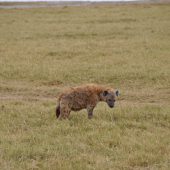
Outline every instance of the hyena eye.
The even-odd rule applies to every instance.
[[[113,100],[109,99],[107,100],[110,102]]]

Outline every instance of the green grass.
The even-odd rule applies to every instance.
[[[84,7],[67,7],[32,9],[14,9],[6,10],[0,9],[0,169],[7,170],[39,169],[62,170],[74,169],[121,170],[163,170],[168,170],[170,165],[170,85],[170,19],[170,5],[151,5],[96,5]],[[109,109],[103,102],[97,106],[92,120],[87,120],[87,114],[85,110],[71,114],[69,120],[59,121],[55,119],[55,108],[58,94],[63,88],[90,82],[109,85],[119,89],[121,93],[115,109]]]

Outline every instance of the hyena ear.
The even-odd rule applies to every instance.
[[[108,92],[109,91],[104,91],[103,94],[103,96],[107,96]]]
[[[120,95],[118,90],[116,90],[115,95],[118,96]]]

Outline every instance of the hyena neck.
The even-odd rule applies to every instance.
[[[102,102],[103,100],[104,102],[104,99],[102,95],[104,90],[100,90],[100,92],[99,90],[97,96],[98,94],[98,100]]]
[[[104,101],[102,97],[100,95],[99,97],[99,102],[100,102]]]

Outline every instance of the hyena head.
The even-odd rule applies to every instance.
[[[106,91],[102,92],[101,96],[103,101],[105,101],[111,109],[112,107],[113,109],[116,99],[116,97],[119,96],[119,92],[117,89],[115,92],[112,90],[104,90]]]

